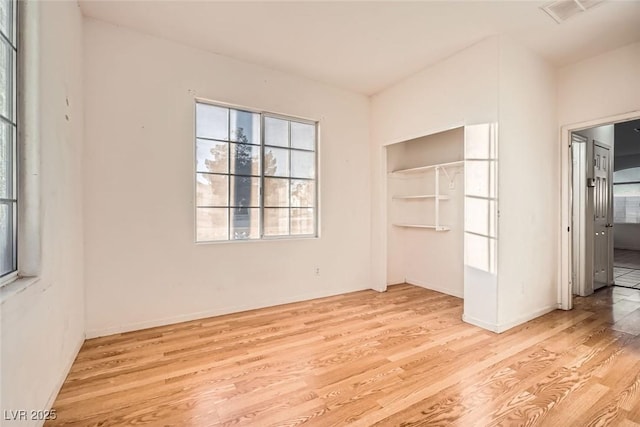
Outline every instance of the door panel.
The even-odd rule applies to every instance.
[[[611,217],[612,213],[611,199],[609,190],[611,173],[609,148],[594,143],[594,195],[593,199],[594,205],[594,225],[593,229],[594,235],[594,258],[593,262],[594,282],[594,289],[597,289],[608,284],[609,272],[610,267],[609,262],[609,245],[612,223]]]

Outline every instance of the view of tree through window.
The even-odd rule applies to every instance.
[[[17,236],[16,232],[17,214],[17,148],[16,143],[17,131],[16,108],[16,58],[17,54],[16,31],[16,13],[17,1],[0,1],[0,165],[0,277],[9,275],[17,270]]]
[[[227,240],[241,240],[288,236],[316,236],[316,124],[296,119],[246,111],[198,102],[196,109],[196,237],[199,242]]]

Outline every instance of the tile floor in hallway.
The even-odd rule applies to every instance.
[[[620,286],[640,289],[640,251],[618,249],[614,249],[614,280],[616,286]]]

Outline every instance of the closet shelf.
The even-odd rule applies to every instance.
[[[393,196],[392,198],[395,200],[405,200],[426,199],[437,198],[440,200],[449,200],[449,196],[445,195],[440,195],[436,196],[435,194],[426,194],[424,195],[403,195]]]
[[[392,225],[405,228],[417,228],[428,229],[432,229],[436,231],[449,231],[450,229],[449,227],[443,226],[438,225],[438,226],[434,225],[418,224],[403,224],[397,223]]]
[[[440,201],[444,201],[449,200],[449,196],[440,192],[440,184],[441,176],[444,175],[449,180],[450,188],[454,188],[454,182],[455,174],[448,172],[448,168],[460,167],[464,165],[464,161],[451,162],[429,165],[407,169],[396,170],[389,173],[390,177],[401,174],[416,174],[430,171],[434,172],[433,194],[416,194],[414,195],[406,194],[406,188],[404,194],[396,195],[392,195],[392,200],[425,200],[434,199],[433,205],[435,220],[433,225],[423,224],[393,223],[393,225],[399,227],[412,228],[431,229],[437,231],[450,231],[449,227],[441,225],[440,218]],[[421,179],[427,175],[417,175]],[[421,191],[431,191],[429,189]],[[408,208],[410,206],[404,205]]]
[[[456,162],[451,162],[431,165],[418,167],[414,168],[395,170],[390,173],[395,174],[406,174],[417,173],[425,171],[436,168],[441,168],[457,166],[462,166],[464,163],[464,161],[454,161]]]

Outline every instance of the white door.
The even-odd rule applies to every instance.
[[[594,188],[593,200],[594,224],[593,230],[594,234],[594,258],[593,262],[594,282],[594,290],[609,284],[610,259],[609,255],[610,238],[612,230],[612,207],[610,190],[612,173],[611,168],[611,161],[609,148],[596,144],[594,146]]]

